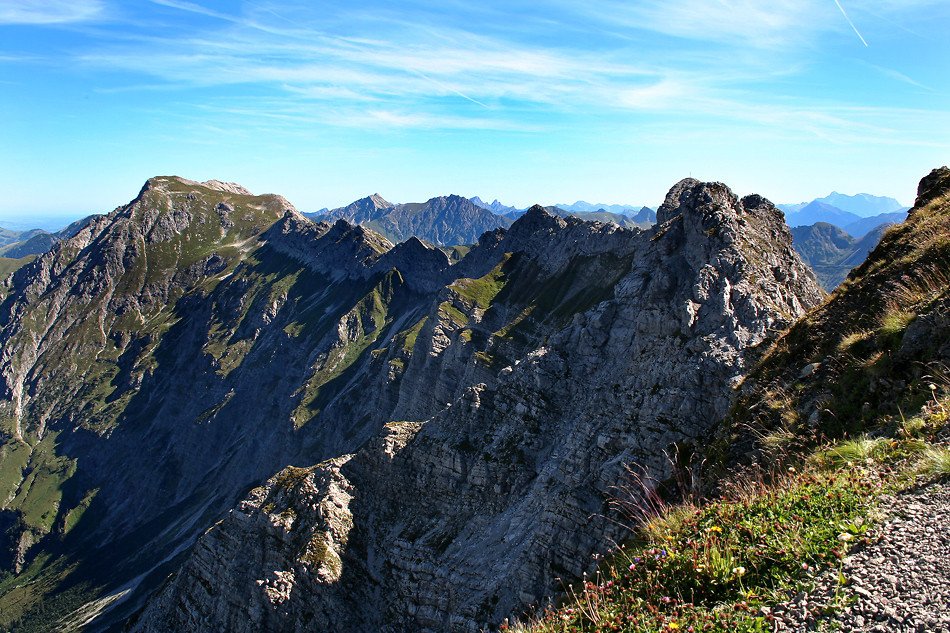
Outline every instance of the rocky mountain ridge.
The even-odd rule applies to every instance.
[[[376,194],[343,207],[320,214],[310,214],[312,218],[319,221],[332,221],[343,219],[353,224],[361,224],[385,236],[395,242],[401,242],[415,236],[437,245],[448,246],[474,243],[482,233],[500,227],[510,226],[511,220],[458,195],[440,196],[432,198],[424,203],[408,203],[393,205]]]
[[[0,582],[0,620],[15,631],[51,625],[66,613],[88,614],[92,631],[120,627],[129,616],[138,630],[314,629],[322,619],[343,630],[470,630],[536,604],[557,589],[556,577],[580,574],[617,530],[602,514],[609,488],[625,462],[638,462],[662,475],[668,466],[661,453],[674,445],[697,447],[728,407],[729,387],[742,376],[747,348],[820,301],[820,290],[794,252],[780,212],[758,195],[739,200],[722,184],[684,180],[671,190],[650,231],[562,217],[533,206],[509,228],[491,229],[458,263],[414,238],[395,246],[380,234],[344,221],[312,223],[278,195],[255,196],[234,184],[153,177],[131,203],[89,225],[7,279],[0,315],[1,518],[9,578]],[[176,568],[175,576],[140,614],[144,602]]]
[[[313,467],[285,469],[248,497],[200,541],[183,567],[135,621],[134,630],[188,629],[283,630],[475,631],[534,605],[557,589],[557,576],[577,576],[589,567],[592,553],[620,535],[605,513],[606,499],[624,464],[636,462],[661,476],[668,467],[662,453],[675,445],[696,447],[729,406],[729,387],[742,375],[745,349],[819,301],[820,291],[794,253],[780,214],[766,200],[754,195],[740,201],[723,185],[685,180],[672,189],[651,232],[556,217],[535,206],[510,228],[482,236],[419,331],[402,385],[421,367],[438,366],[434,387],[443,394],[446,377],[466,387],[429,411],[401,400],[391,421],[361,451]],[[459,350],[476,343],[475,365],[459,374]],[[525,306],[523,292],[533,286],[537,295]],[[517,340],[527,335],[530,343],[514,355]],[[535,322],[517,337],[512,334],[530,318]]]

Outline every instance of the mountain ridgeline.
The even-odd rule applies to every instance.
[[[729,409],[731,390],[749,368],[749,349],[821,302],[822,291],[795,251],[781,212],[759,195],[738,199],[725,185],[687,179],[672,187],[649,230],[557,216],[536,205],[505,227],[491,226],[458,262],[416,238],[399,243],[344,219],[313,223],[278,195],[255,196],[235,184],[153,177],[130,204],[99,217],[5,279],[0,310],[0,487],[4,577],[0,582],[0,625],[13,630],[67,629],[157,631],[477,631],[536,607],[559,591],[562,581],[591,570],[592,556],[625,535],[610,511],[610,494],[628,464],[638,464],[660,479],[671,473],[664,451],[701,451]],[[404,213],[433,213],[466,200],[449,197]],[[376,196],[352,211],[371,215],[392,206]]]
[[[878,226],[859,239],[853,237],[835,225],[823,222],[818,222],[812,225],[795,227],[791,229],[796,251],[815,273],[821,286],[830,293],[846,279],[850,271],[861,264],[878,243],[885,232],[892,224],[885,223]]]
[[[501,227],[508,227],[512,223],[509,218],[498,215],[461,196],[453,195],[433,198],[424,203],[411,203],[395,205],[374,194],[344,207],[332,210],[321,215],[315,215],[314,219],[332,222],[342,218],[351,223],[364,225],[396,242],[400,242],[414,236],[438,245],[448,246],[474,243],[482,233]]]
[[[314,220],[331,222],[341,219],[368,227],[396,243],[415,237],[440,246],[466,245],[475,243],[484,232],[509,227],[524,211],[502,205],[496,200],[490,205],[477,198],[468,199],[457,195],[434,197],[423,203],[391,204],[376,193],[340,208],[306,215]],[[620,226],[634,228],[647,228],[656,222],[656,213],[644,206],[633,216],[599,210],[575,210],[549,206],[546,210],[562,217],[574,216],[580,219],[614,223]]]

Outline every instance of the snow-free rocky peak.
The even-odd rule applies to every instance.
[[[442,285],[428,292],[390,278],[371,295],[387,309],[369,321],[370,303],[361,303],[359,327],[345,326],[353,346],[373,332],[367,355],[344,374],[348,408],[334,408],[335,424],[373,430],[371,438],[321,464],[298,453],[292,463],[317,465],[282,469],[237,504],[225,519],[202,536],[173,578],[152,599],[132,630],[249,631],[478,631],[542,604],[561,588],[561,581],[592,570],[592,557],[625,535],[610,515],[608,500],[626,464],[638,464],[660,480],[670,474],[664,450],[702,450],[748,365],[747,349],[821,301],[822,292],[792,249],[790,235],[774,205],[757,195],[738,200],[723,184],[685,180],[672,189],[655,228],[643,231],[555,216],[536,206],[510,228],[486,232],[463,260],[444,270]],[[329,420],[321,410],[304,428],[318,435]]]

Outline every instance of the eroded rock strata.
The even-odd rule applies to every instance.
[[[414,301],[392,317],[392,327],[373,341],[371,355],[350,382],[360,390],[332,411],[346,424],[375,429],[372,438],[346,454],[314,466],[284,469],[247,495],[222,521],[202,536],[180,568],[134,620],[134,631],[323,631],[476,631],[541,604],[561,587],[558,578],[576,577],[591,567],[591,557],[624,534],[610,516],[608,500],[626,464],[638,464],[660,479],[670,474],[665,454],[675,446],[702,448],[713,425],[726,413],[731,390],[746,370],[746,350],[820,301],[821,291],[793,251],[782,214],[760,196],[738,199],[724,185],[687,180],[671,188],[652,230],[642,231],[555,217],[536,206],[509,228],[486,233],[462,261],[451,267],[422,256],[425,282],[410,282],[400,267],[398,286],[412,290]],[[273,247],[327,276],[302,235],[308,231],[353,231],[340,223],[327,229],[280,229],[293,238],[293,245]],[[354,270],[382,272],[385,254],[369,253]]]

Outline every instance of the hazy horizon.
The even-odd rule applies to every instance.
[[[0,214],[0,228],[19,231],[38,229],[54,232],[64,228],[75,221],[94,214],[103,214],[111,212],[115,207],[106,211],[79,212],[68,214],[19,214],[8,212]],[[661,204],[662,200],[653,203],[619,202],[606,203],[602,201],[592,202],[578,199],[570,203],[563,200],[556,202],[538,202],[532,204],[540,204],[544,206],[569,205],[585,202],[590,204],[603,206],[610,205],[625,205],[638,209],[644,205],[655,209]],[[389,200],[384,194],[379,194],[389,202],[396,204],[407,202],[424,202],[434,196],[422,200],[411,200],[399,201]],[[811,201],[812,200],[795,201],[773,201],[777,205],[788,205]],[[324,206],[318,209],[307,210],[297,208],[302,212],[313,213],[329,207]],[[847,195],[856,195],[863,193],[877,196],[882,195],[869,192],[859,192]],[[497,198],[486,199],[482,198],[483,202],[490,204]],[[349,201],[352,202],[372,194],[366,194]],[[263,193],[281,193],[279,192],[252,192],[256,194]],[[903,206],[910,206],[901,201],[897,201]],[[447,192],[434,195],[451,195]],[[497,200],[509,207],[504,200]],[[841,192],[833,191],[826,195]],[[122,204],[130,202],[131,198]],[[473,198],[477,196],[473,195],[468,197]],[[518,207],[522,210],[527,207]]]

